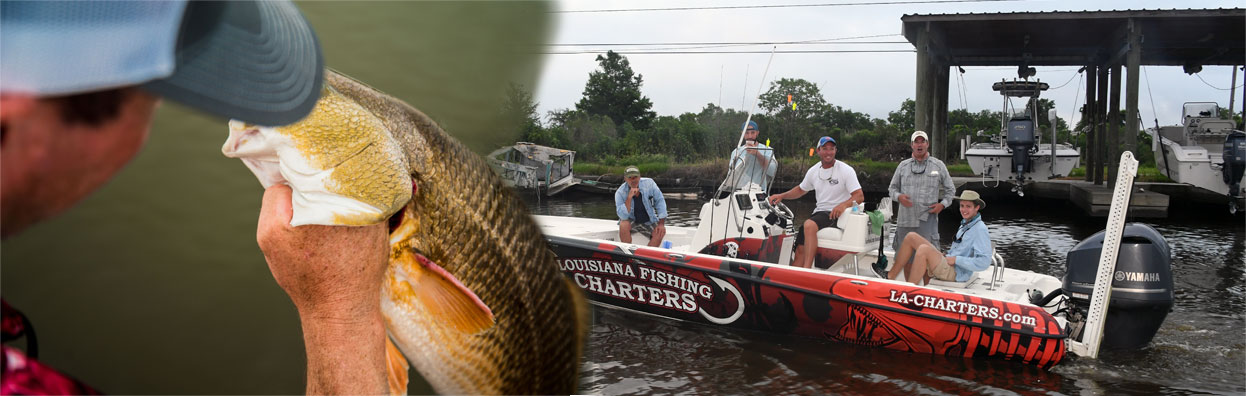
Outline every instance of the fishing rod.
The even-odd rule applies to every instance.
[[[768,70],[772,62],[777,46],[773,46],[766,67],[760,80],[756,95],[754,98],[754,102],[748,110],[746,120],[742,126],[740,135],[737,141],[737,148],[743,143],[748,125],[751,121],[751,117],[754,109],[755,109],[760,98],[760,93],[766,82],[766,77],[768,74]],[[723,191],[729,181],[725,178],[717,189],[719,192]],[[729,157],[727,167],[729,173],[730,171],[731,164],[734,159]]]

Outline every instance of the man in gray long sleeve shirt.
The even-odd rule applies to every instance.
[[[955,194],[955,188],[945,164],[940,160],[929,155],[929,137],[924,131],[915,131],[911,136],[912,158],[902,161],[897,167],[889,186],[889,196],[900,203],[895,234],[892,247],[896,248],[909,232],[915,232],[935,245],[939,247],[938,222],[938,213],[950,205]]]

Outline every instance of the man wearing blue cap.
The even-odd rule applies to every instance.
[[[38,222],[62,212],[105,183],[136,154],[146,137],[160,96],[220,117],[273,126],[293,123],[310,112],[319,97],[324,66],[318,40],[297,8],[288,1],[187,2],[183,1],[106,1],[96,2],[0,1],[0,233],[5,239]],[[384,363],[384,330],[377,295],[388,252],[385,226],[353,227],[290,227],[290,188],[276,185],[265,192],[257,235],[273,275],[300,313],[308,362],[307,393],[379,394],[387,391]],[[6,393],[92,393],[91,389],[5,345],[0,388]],[[4,304],[5,340],[25,332],[7,325],[22,315]]]
[[[773,206],[784,199],[795,199],[804,195],[809,191],[816,191],[816,206],[813,214],[803,224],[796,237],[794,248],[795,252],[792,265],[810,269],[817,250],[817,231],[823,228],[835,226],[840,215],[851,206],[864,201],[862,189],[854,169],[847,164],[836,160],[837,145],[834,139],[828,136],[822,136],[817,143],[817,152],[820,158],[820,162],[809,168],[800,184],[787,192],[771,195],[768,200]]]
[[[732,151],[728,179],[728,184],[738,189],[746,188],[751,184],[756,184],[764,191],[768,191],[769,182],[774,176],[777,170],[777,163],[774,159],[774,153],[772,148],[758,141],[759,130],[756,122],[750,120],[743,125],[745,129],[743,144]]]

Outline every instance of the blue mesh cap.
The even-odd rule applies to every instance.
[[[290,1],[252,1],[192,2],[180,1],[0,1],[0,92],[20,92],[43,96],[60,96],[137,85],[153,93],[212,114],[262,125],[285,125],[303,118],[315,105],[323,79],[323,61],[318,41],[306,20]]]
[[[743,124],[743,128],[747,130],[748,129],[753,129],[757,130],[758,128],[758,124],[754,121],[749,120],[747,123]]]
[[[828,143],[835,144],[837,145],[836,141],[832,138],[828,136],[824,136],[819,139],[816,148],[819,148]]]

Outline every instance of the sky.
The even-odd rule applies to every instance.
[[[774,42],[783,43],[831,39],[844,44],[826,45],[778,44],[778,50],[862,50],[903,52],[863,52],[769,55],[772,45],[699,46],[688,51],[755,51],[759,54],[625,54],[635,72],[643,76],[642,94],[651,100],[656,114],[675,116],[687,112],[697,113],[710,103],[737,110],[751,110],[757,95],[779,78],[801,78],[817,84],[829,103],[884,119],[906,99],[915,98],[915,51],[901,34],[903,14],[921,14],[1229,8],[1244,7],[1242,1],[1178,1],[984,1],[914,4],[883,4],[693,10],[680,11],[574,12],[568,11],[760,5],[890,3],[927,0],[775,0],[732,0],[722,1],[565,1],[554,4],[553,26],[535,99],[544,122],[549,111],[573,108],[580,99],[589,74],[599,68],[595,57],[609,49],[621,52],[679,46],[596,45],[572,46],[568,44],[736,43]],[[1160,125],[1177,124],[1184,101],[1213,101],[1228,107],[1233,67],[1208,65],[1198,75],[1186,75],[1180,67],[1147,66],[1140,81],[1139,112],[1149,128],[1157,118]],[[962,77],[953,72],[949,79],[949,110],[959,109],[1000,111],[1004,99],[990,89],[991,82],[1016,78],[1016,66],[1010,67],[967,67]],[[1085,102],[1084,83],[1076,67],[1038,67],[1036,77],[1052,87],[1042,97],[1055,100],[1058,114],[1073,126],[1077,107]],[[1241,109],[1243,74],[1238,67],[1235,109]]]

